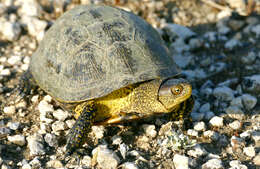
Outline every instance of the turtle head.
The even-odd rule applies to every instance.
[[[191,96],[192,92],[192,87],[187,80],[179,78],[180,79],[176,79],[172,78],[174,79],[169,79],[163,82],[160,87],[159,90],[158,94],[159,100],[169,112],[176,111],[178,111],[180,108],[184,110],[191,109],[192,109],[193,105],[189,104],[182,104],[185,103],[188,101],[189,103],[193,103],[193,100]],[[185,107],[181,107],[181,105],[185,105]]]

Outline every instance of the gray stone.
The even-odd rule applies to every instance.
[[[243,94],[242,97],[242,101],[246,109],[250,110],[254,108],[257,103],[257,98],[249,94]]]
[[[29,136],[26,138],[28,143],[27,145],[28,145],[30,151],[30,155],[33,156],[40,155],[44,155],[45,153],[44,147],[42,143],[43,143],[43,139],[41,135],[31,135],[33,136]]]
[[[60,121],[64,121],[67,117],[68,119],[69,113],[67,111],[63,111],[62,109],[57,109],[59,110],[55,110],[53,113],[53,116]]]
[[[10,129],[15,130],[17,130],[19,128],[20,124],[19,122],[8,122],[7,125]]]
[[[214,131],[209,130],[204,132],[203,131],[203,136],[211,139],[215,141],[217,141],[218,140],[220,136],[219,133],[218,133]]]
[[[189,45],[191,50],[197,49],[201,47],[202,47],[203,43],[202,39],[194,38],[193,38],[189,40]]]
[[[240,96],[235,98],[231,101],[230,105],[232,106],[235,106],[241,108],[243,108],[242,97]]]
[[[10,141],[12,143],[22,146],[26,144],[26,141],[24,136],[22,135],[15,135],[13,136],[9,136],[7,137],[8,141]]]
[[[192,37],[196,35],[196,33],[195,33],[188,28],[184,26],[177,24],[168,23],[163,29],[168,33],[166,34],[169,34],[171,38],[175,38],[178,37],[184,40],[186,40],[188,38]]]
[[[223,125],[223,118],[221,117],[215,116],[209,121],[210,125],[217,127],[222,127]]]
[[[102,145],[100,145],[92,151],[93,159],[93,161],[98,163],[98,165],[102,168],[116,168],[120,162],[120,160],[118,156],[112,151],[107,148],[106,146]]]
[[[208,103],[206,103],[202,105],[199,110],[201,113],[205,113],[209,111],[210,111],[210,104]]]
[[[203,36],[203,37],[211,42],[215,42],[217,39],[217,32],[206,32]]]
[[[224,101],[231,101],[234,97],[234,91],[228,87],[224,86],[220,87],[218,87],[213,90],[213,95],[218,99]]]
[[[257,25],[252,27],[251,31],[256,34],[257,39],[260,35],[260,24]]]
[[[11,133],[11,132],[10,128],[6,127],[0,127],[0,135],[7,135]]]
[[[200,122],[198,122],[194,124],[194,129],[197,131],[205,131],[206,129],[206,124],[202,121]]]
[[[183,39],[180,38],[176,39],[172,44],[171,42],[170,49],[171,49],[175,52],[173,53],[182,53],[186,51],[189,51],[190,49],[189,45],[186,44]]]
[[[219,159],[211,159],[207,161],[207,162],[202,165],[202,169],[224,169],[224,167],[221,160]]]
[[[157,131],[155,129],[155,125],[149,125],[146,124],[142,125],[142,127],[146,135],[147,136],[152,138],[156,137],[157,133]]]
[[[260,74],[257,74],[243,78],[242,85],[243,90],[253,93],[257,95],[260,95]]]
[[[218,28],[218,32],[223,35],[224,35],[228,34],[231,30],[229,27],[225,26],[222,26]]]
[[[205,120],[209,120],[216,115],[211,111],[208,112],[206,112],[204,118]]]
[[[231,28],[236,31],[243,27],[245,23],[243,20],[237,20],[231,19],[231,21],[230,19],[228,23]]]
[[[241,122],[237,120],[236,120],[231,123],[229,123],[229,125],[232,129],[237,130],[241,128],[242,126]]]
[[[231,50],[232,50],[237,47],[241,46],[241,44],[238,40],[234,39],[230,39],[232,40],[227,41],[224,46],[226,49]]]
[[[174,165],[176,169],[189,169],[188,163],[189,165],[189,159],[188,157],[183,155],[175,154],[173,158]]]
[[[58,140],[55,134],[47,133],[44,137],[45,142],[48,143],[49,146],[52,147],[58,147]]]
[[[248,55],[241,57],[241,59],[242,63],[246,64],[250,65],[248,64],[253,64],[254,63],[257,56],[258,55],[254,52],[249,52]]]
[[[234,161],[230,161],[229,164],[231,167],[228,169],[247,169],[247,166],[242,164],[241,163],[241,162],[237,160],[232,160]]]
[[[254,157],[256,155],[255,148],[251,146],[249,147],[244,147],[243,150],[244,154],[245,154],[250,157]]]
[[[182,54],[178,53],[173,55],[174,60],[178,66],[181,66],[179,67],[184,68],[188,66],[193,58],[193,57],[192,55],[188,53],[189,54]]]
[[[121,165],[122,169],[138,169],[138,167],[135,163],[131,162],[126,162]]]
[[[239,120],[242,120],[245,116],[244,112],[238,107],[236,106],[229,106],[229,107],[225,109],[225,111],[229,117]]]
[[[192,112],[191,115],[192,121],[200,121],[204,118],[205,114],[203,113]]]

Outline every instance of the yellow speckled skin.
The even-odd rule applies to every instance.
[[[83,109],[91,103],[96,109],[96,113],[94,119],[94,124],[109,124],[122,122],[141,118],[153,115],[155,114],[168,113],[173,111],[177,113],[180,108],[180,103],[188,99],[191,95],[191,86],[188,84],[182,84],[185,86],[184,90],[189,90],[185,95],[181,96],[172,96],[174,95],[167,96],[163,96],[159,98],[158,94],[162,81],[163,80],[153,80],[152,81],[138,84],[134,84],[124,88],[114,91],[108,95],[104,97],[99,98],[79,104],[75,107],[74,111],[76,112],[76,118],[80,115]]]

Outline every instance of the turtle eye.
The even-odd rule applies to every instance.
[[[183,90],[183,87],[180,85],[176,85],[178,86],[173,86],[175,87],[171,88],[171,92],[175,95],[179,95]]]

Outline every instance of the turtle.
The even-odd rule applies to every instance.
[[[77,120],[69,132],[66,147],[67,154],[71,154],[81,147],[90,132],[93,125],[107,125],[127,122],[155,115],[169,114],[173,120],[179,120],[188,119],[194,103],[192,95],[192,86],[188,81],[180,77],[181,70],[176,64],[168,49],[157,30],[140,17],[128,11],[114,7],[102,5],[80,5],[66,12],[60,17],[55,22],[48,30],[44,36],[37,49],[32,55],[28,70],[21,77],[19,88],[20,93],[27,93],[36,85],[51,96],[63,109],[67,110],[73,114]]]

